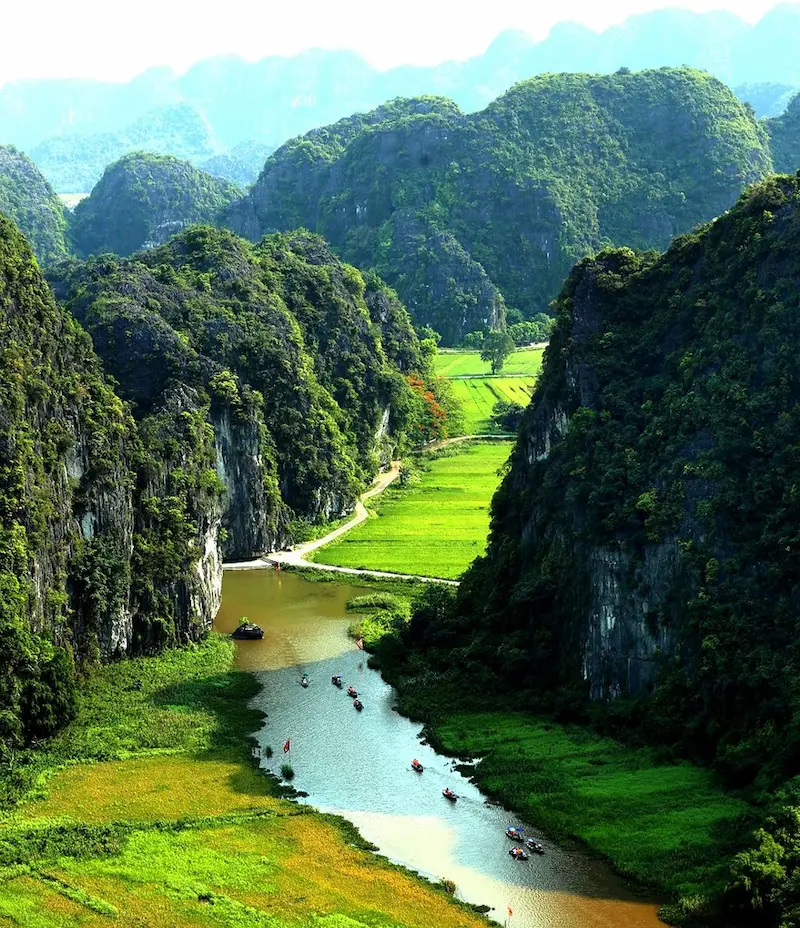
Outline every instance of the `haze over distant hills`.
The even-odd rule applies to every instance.
[[[310,50],[291,58],[269,57],[253,63],[234,56],[203,59],[181,76],[168,68],[153,68],[124,84],[82,80],[11,81],[0,90],[0,143],[12,143],[30,154],[59,192],[87,192],[107,164],[135,148],[175,155],[243,184],[255,180],[263,147],[275,147],[288,139],[356,112],[364,112],[392,98],[434,94],[450,97],[466,112],[478,111],[517,81],[545,72],[611,73],[621,67],[635,69],[685,65],[705,69],[728,84],[762,116],[779,116],[800,86],[800,5],[778,6],[754,26],[727,12],[699,14],[677,9],[655,11],[633,17],[599,34],[578,23],[560,23],[543,42],[516,31],[500,33],[483,55],[461,62],[448,61],[430,68],[405,66],[380,73],[352,51]],[[183,133],[190,123],[195,146],[188,151]],[[247,146],[227,162],[227,153],[245,142]],[[256,152],[255,161],[242,160],[241,151]]]

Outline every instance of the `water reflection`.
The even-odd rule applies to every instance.
[[[257,740],[274,751],[273,758],[262,763],[276,773],[284,759],[281,746],[290,739],[289,760],[295,772],[294,786],[308,793],[307,803],[348,818],[391,859],[435,879],[453,879],[462,899],[494,907],[491,916],[502,922],[512,907],[511,926],[538,928],[656,928],[659,924],[654,903],[641,900],[605,867],[580,850],[559,848],[529,828],[546,845],[547,855],[516,863],[507,853],[511,844],[503,830],[516,819],[500,807],[487,804],[479,790],[454,770],[455,762],[419,742],[419,727],[393,711],[393,693],[378,674],[366,668],[365,657],[345,634],[351,618],[344,614],[345,601],[364,590],[308,582],[290,574],[256,571],[226,574],[218,628],[231,630],[242,613],[265,628],[265,641],[241,643],[240,666],[259,671],[263,687],[254,704],[268,715]],[[356,713],[349,697],[329,681],[337,672],[360,693],[365,709]],[[460,797],[455,805],[442,798],[442,788],[449,785]],[[426,769],[422,775],[411,770],[409,762],[417,756]],[[310,673],[310,687],[303,689],[299,681],[303,671]]]

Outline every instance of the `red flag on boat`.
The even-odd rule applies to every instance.
[[[359,638],[356,643],[357,647],[362,651],[364,647],[363,638]]]
[[[286,753],[290,750],[290,741],[291,740],[287,739],[283,746],[283,752]]]

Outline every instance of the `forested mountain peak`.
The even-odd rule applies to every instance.
[[[30,158],[12,146],[0,146],[0,212],[16,223],[28,238],[39,260],[44,262],[65,258],[68,252],[67,223],[64,208],[50,185]]]
[[[89,197],[83,200],[76,206],[72,219],[73,236],[78,254],[85,255],[107,252],[125,255],[143,247],[152,247],[163,242],[171,235],[193,223],[214,222],[223,209],[241,194],[240,188],[229,182],[202,172],[188,163],[171,156],[134,151],[108,167]]]
[[[792,771],[798,707],[791,678],[799,644],[794,620],[800,573],[796,556],[796,447],[800,426],[800,383],[794,359],[800,347],[797,279],[800,236],[800,177],[778,176],[754,186],[728,213],[697,232],[679,238],[662,257],[618,248],[584,260],[573,271],[556,303],[557,317],[539,385],[524,416],[508,476],[495,497],[489,550],[464,581],[458,611],[485,649],[486,659],[505,680],[527,673],[537,688],[610,702],[620,699],[619,718],[627,711],[651,737],[679,744],[682,751],[712,761],[736,782],[779,779]]]
[[[471,330],[503,326],[506,305],[528,317],[546,308],[575,259],[610,242],[641,248],[664,248],[674,235],[727,209],[747,184],[769,172],[771,161],[765,133],[749,112],[720,81],[694,69],[664,69],[611,75],[546,74],[519,83],[478,114],[465,115],[447,100],[398,101],[291,141],[274,153],[249,195],[228,212],[230,226],[255,240],[262,232],[303,226],[321,233],[353,264],[375,268],[396,289],[418,323],[431,324],[451,345]]]

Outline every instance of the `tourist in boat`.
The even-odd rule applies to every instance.
[[[308,674],[303,674],[301,680],[301,685],[305,688],[307,688],[309,684],[309,679],[307,675]]]
[[[523,834],[523,830],[521,826],[508,826],[506,830],[506,834],[509,838],[517,840],[522,840],[524,836]]]
[[[527,848],[532,851],[538,854],[544,854],[544,850],[543,846],[531,838],[528,838],[525,843]]]
[[[350,697],[354,699],[358,697],[358,693],[357,692],[353,687],[351,684],[348,688],[347,692]]]
[[[353,705],[356,710],[360,711],[363,709],[363,705],[359,699],[355,699]]]
[[[443,791],[443,796],[449,800],[455,802],[459,797],[447,786]]]
[[[528,856],[526,852],[521,848],[519,847],[514,847],[509,850],[509,854],[516,860],[527,860]]]
[[[338,674],[331,677],[331,682],[334,686],[338,687],[342,687],[342,675]]]
[[[412,760],[411,766],[414,770],[422,774],[424,768],[422,764],[416,758]]]

